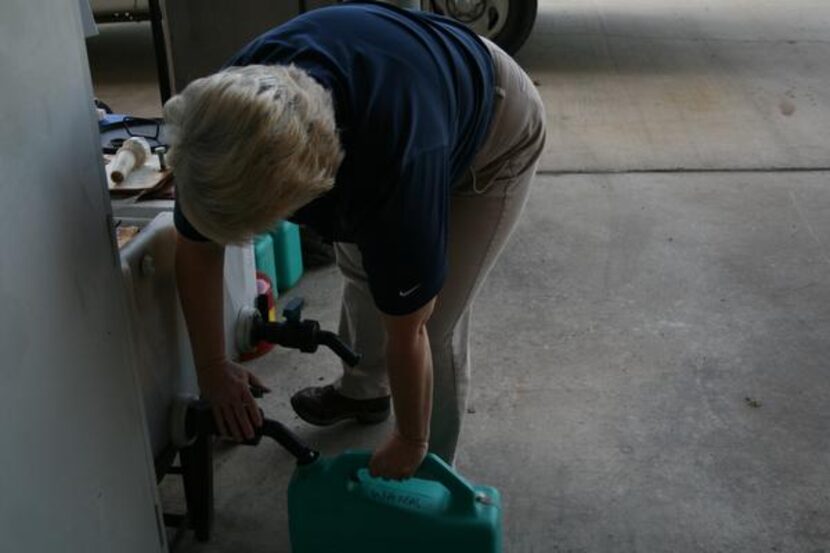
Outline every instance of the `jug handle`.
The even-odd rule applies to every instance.
[[[415,473],[415,477],[440,483],[449,490],[451,499],[450,508],[462,512],[475,509],[477,498],[476,492],[469,482],[452,469],[449,465],[433,453],[429,453],[425,458],[420,467]],[[358,470],[367,468],[371,457],[371,452],[349,450],[340,455],[337,462],[343,475],[349,479],[355,479]]]
[[[440,457],[430,452],[425,458],[418,470],[416,472],[415,477],[436,481],[444,486],[450,491],[452,498],[451,506],[462,511],[474,508],[476,501],[476,493],[470,483],[455,471],[444,461]]]

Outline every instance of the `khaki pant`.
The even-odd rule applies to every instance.
[[[497,87],[492,121],[488,136],[474,160],[468,176],[454,187],[450,208],[448,251],[448,277],[437,298],[434,312],[427,325],[432,354],[434,375],[433,408],[430,435],[430,450],[452,464],[466,405],[470,376],[469,331],[472,302],[514,228],[527,198],[545,138],[545,117],[543,104],[532,82],[518,65],[493,43],[486,41],[495,62]],[[337,386],[343,395],[356,399],[369,399],[389,394],[385,362],[385,334],[380,314],[373,302],[358,248],[354,244],[336,243],[335,248],[337,263],[345,279],[342,302],[340,328],[341,337],[364,355],[361,363],[355,368],[344,367],[344,373]]]

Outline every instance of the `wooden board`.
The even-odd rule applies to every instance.
[[[162,187],[171,177],[170,169],[160,170],[159,161],[157,156],[151,156],[143,166],[131,172],[123,182],[119,183],[114,183],[111,176],[112,168],[112,159],[115,157],[111,155],[104,155],[108,185],[110,192],[119,193],[132,194],[150,191]]]

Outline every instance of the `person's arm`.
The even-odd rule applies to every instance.
[[[250,383],[264,387],[257,377],[227,358],[224,337],[224,247],[211,242],[201,242],[188,239],[179,235],[177,239],[176,256],[176,276],[178,291],[189,334],[201,392],[211,404],[220,433],[238,439],[254,437],[253,425],[260,426],[262,422],[261,415],[249,388]]]
[[[434,310],[435,298],[412,314],[401,316],[384,315],[383,319],[387,337],[386,356],[389,379],[396,419],[396,429],[384,445],[375,452],[370,463],[370,471],[373,476],[398,479],[412,476],[421,464],[428,450],[429,429],[432,404],[432,360],[426,324]]]

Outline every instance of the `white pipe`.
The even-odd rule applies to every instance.
[[[111,168],[111,177],[114,183],[122,183],[130,173],[137,168],[142,167],[149,157],[150,153],[149,145],[145,139],[138,137],[133,137],[126,140],[116,154],[112,162]]]

